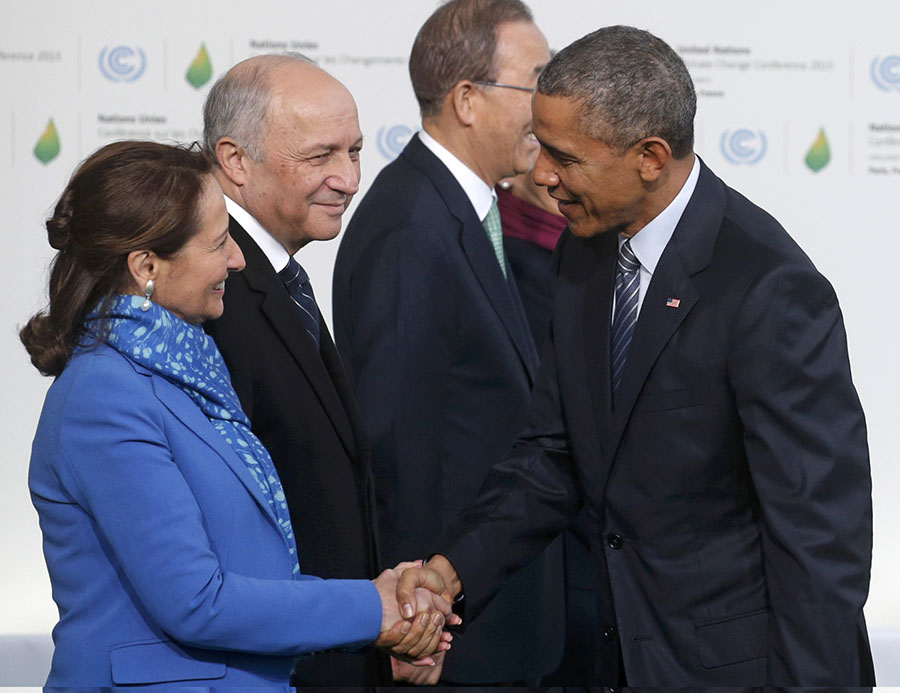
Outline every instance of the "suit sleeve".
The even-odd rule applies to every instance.
[[[475,501],[447,528],[430,553],[444,555],[451,561],[461,580],[465,597],[465,618],[470,620],[483,610],[502,586],[506,578],[537,555],[558,534],[565,529],[583,504],[581,486],[578,481],[565,424],[555,357],[554,329],[551,323],[530,401],[527,424],[509,454],[489,471]],[[561,243],[554,258],[554,275],[558,270]]]
[[[871,483],[864,416],[851,380],[845,333],[836,297],[829,283],[811,267],[783,266],[761,278],[745,295],[728,364],[743,427],[747,459],[762,511],[765,571],[771,607],[768,661],[769,683],[777,685],[858,685],[865,678],[867,651],[862,610],[868,593],[872,540]]]
[[[322,580],[305,575],[299,580],[253,578],[224,570],[213,550],[200,509],[168,445],[163,408],[152,392],[149,379],[108,359],[97,358],[86,385],[72,392],[60,426],[60,479],[79,505],[91,516],[103,543],[109,548],[138,601],[160,627],[173,638],[185,644],[208,648],[283,655],[340,647],[357,647],[375,640],[381,627],[381,604],[373,584],[366,580]],[[226,464],[210,449],[211,464]]]
[[[338,349],[352,378],[372,449],[382,555],[388,563],[417,558],[442,529],[442,482],[448,463],[443,442],[446,424],[445,395],[456,341],[457,303],[452,295],[454,282],[439,241],[426,229],[394,228],[366,247],[363,256],[350,260],[339,256],[335,287],[335,333]],[[337,281],[338,274],[345,274],[344,282]]]

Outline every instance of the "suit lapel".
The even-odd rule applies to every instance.
[[[462,250],[476,278],[513,344],[528,375],[529,383],[533,384],[534,372],[537,360],[537,354],[520,299],[512,277],[505,277],[498,263],[494,249],[482,224],[465,192],[447,168],[418,138],[414,137],[404,150],[403,154],[414,166],[430,178],[447,205],[448,210],[461,224],[460,242]]]
[[[509,283],[502,273],[493,248],[483,226],[472,210],[469,219],[463,221],[463,227],[460,240],[463,251],[478,281],[510,338],[528,374],[529,381],[533,383],[536,351],[531,339],[524,330],[524,316],[519,303],[515,287]]]
[[[613,423],[614,445],[618,444],[636,400],[656,359],[692,309],[698,299],[698,295],[677,254],[667,250],[660,259],[642,304],[619,387],[616,393]],[[665,305],[669,298],[678,298],[679,304],[677,308]]]
[[[289,295],[266,257],[256,244],[235,220],[231,218],[229,231],[244,253],[246,266],[242,274],[250,289],[262,295],[262,311],[306,378],[329,417],[350,457],[354,458],[356,452],[353,434],[346,412],[322,357],[302,325]],[[320,340],[323,350],[334,349],[330,334],[320,314]]]
[[[271,521],[275,527],[279,527],[277,519],[267,500],[245,465],[239,458],[237,454],[225,441],[201,410],[186,394],[170,383],[159,377],[151,374],[151,379],[155,395],[166,408],[183,424],[192,431],[221,457],[254,499],[261,510]]]
[[[584,372],[588,374],[594,417],[598,424],[599,439],[605,444],[611,425],[610,334],[611,314],[615,281],[617,243],[615,234],[605,234],[587,243],[590,251],[585,258],[594,268],[587,281],[581,313],[584,326],[584,340],[579,354],[585,361]]]
[[[700,298],[691,277],[709,265],[724,212],[725,203],[724,186],[701,162],[701,170],[695,190],[669,242],[661,256],[642,304],[616,398],[616,405],[613,413],[611,451],[615,453],[636,402],[653,365]],[[678,299],[677,307],[667,305],[669,299]]]

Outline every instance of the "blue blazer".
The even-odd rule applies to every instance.
[[[33,446],[29,483],[43,534],[44,550],[60,620],[53,632],[55,651],[47,686],[99,686],[206,681],[216,685],[287,684],[294,655],[337,647],[357,648],[376,639],[381,623],[380,601],[373,584],[366,580],[321,580],[307,575],[291,580],[291,563],[274,517],[242,462],[185,392],[103,344],[94,350],[76,353],[48,391]]]

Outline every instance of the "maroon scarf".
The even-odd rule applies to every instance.
[[[497,199],[501,220],[503,235],[523,240],[544,249],[552,251],[567,223],[566,219],[546,211],[513,195],[510,191],[497,187]]]

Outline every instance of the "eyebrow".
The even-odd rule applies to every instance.
[[[342,150],[341,146],[333,143],[319,142],[306,148],[301,154],[309,156],[312,152],[325,150],[329,152]],[[359,138],[354,141],[350,146],[351,148],[356,147],[361,147],[363,144],[364,138],[362,134],[360,134]]]
[[[565,159],[573,161],[579,161],[579,158],[573,154],[566,152],[546,143],[539,139],[540,145],[552,156],[557,159]]]

